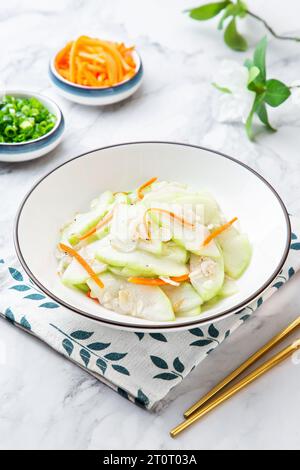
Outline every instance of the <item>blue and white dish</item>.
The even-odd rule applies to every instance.
[[[49,75],[52,82],[59,94],[65,98],[76,103],[85,105],[98,106],[110,105],[124,100],[134,94],[141,85],[143,76],[143,67],[141,59],[138,53],[134,50],[133,55],[136,65],[136,74],[131,78],[114,86],[108,87],[90,87],[72,83],[61,76],[57,71],[55,67],[55,57],[51,60],[49,68]]]
[[[56,123],[52,130],[46,134],[36,139],[25,142],[17,143],[0,143],[0,161],[5,162],[19,162],[31,160],[38,158],[52,151],[61,141],[64,130],[64,118],[62,112],[56,103],[46,96],[27,91],[15,90],[6,90],[0,93],[0,98],[5,95],[9,95],[21,98],[29,98],[34,97],[38,99],[50,112],[56,116]]]

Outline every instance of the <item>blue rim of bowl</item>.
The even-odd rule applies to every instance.
[[[238,314],[253,301],[260,297],[276,278],[282,269],[289,253],[290,249],[292,235],[291,224],[288,212],[282,200],[277,192],[267,180],[252,168],[236,159],[218,151],[196,145],[169,141],[136,141],[111,145],[92,150],[79,155],[61,164],[42,177],[31,189],[24,198],[17,212],[14,227],[14,244],[17,256],[23,268],[32,281],[47,295],[60,305],[65,307],[88,318],[93,319],[103,324],[110,326],[124,327],[128,330],[135,331],[146,331],[163,330],[175,331],[206,324],[226,318],[233,314]],[[279,203],[283,212],[286,223],[287,235],[286,245],[280,261],[278,265],[266,282],[255,292],[239,304],[232,307],[220,313],[205,319],[198,318],[182,324],[164,325],[163,321],[160,325],[152,325],[130,324],[120,321],[110,320],[97,317],[91,314],[71,305],[55,295],[39,281],[31,271],[24,258],[20,247],[18,231],[19,221],[23,208],[31,194],[48,176],[63,166],[75,160],[92,154],[99,151],[103,151],[111,148],[115,148],[132,145],[139,145],[141,144],[159,144],[181,146],[207,151],[234,162],[252,173],[266,185],[271,191]]]
[[[50,101],[57,109],[58,113],[56,114],[57,122],[52,130],[37,139],[31,140],[25,142],[17,143],[0,143],[0,154],[16,154],[27,153],[31,152],[47,147],[60,138],[64,131],[65,127],[65,122],[63,114],[60,108],[54,101],[47,97],[37,93],[32,93],[25,91],[20,91],[18,93],[34,97],[43,99],[45,102]]]
[[[70,93],[74,95],[86,97],[107,97],[112,96],[123,93],[130,90],[141,81],[143,74],[143,65],[140,56],[136,53],[139,59],[139,67],[136,73],[133,77],[126,81],[117,85],[110,87],[98,87],[100,88],[92,87],[88,87],[71,83],[64,79],[59,77],[58,72],[55,72],[54,59],[51,60],[49,67],[49,74],[52,81],[57,87],[66,92]]]

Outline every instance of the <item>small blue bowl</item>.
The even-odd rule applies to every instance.
[[[138,53],[134,50],[133,55],[136,65],[136,72],[133,77],[112,87],[91,87],[75,84],[63,78],[57,71],[55,67],[55,57],[50,61],[49,72],[50,78],[60,95],[69,100],[80,104],[94,106],[100,106],[113,104],[123,100],[135,93],[141,84],[143,76],[143,67],[141,59]]]
[[[18,98],[31,98],[33,97],[39,100],[50,112],[56,116],[56,123],[54,127],[51,131],[39,138],[25,142],[19,143],[0,143],[0,161],[5,162],[20,162],[38,158],[52,151],[60,142],[62,138],[65,126],[62,112],[56,103],[47,97],[39,94],[27,91],[15,90],[5,90],[5,92],[0,93],[0,99],[5,95],[12,96]]]

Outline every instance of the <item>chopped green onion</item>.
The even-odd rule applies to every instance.
[[[4,96],[0,101],[0,143],[16,143],[25,142],[39,138],[48,133],[54,128],[56,121],[56,116],[49,112],[49,111],[37,98],[16,98],[12,96]]]

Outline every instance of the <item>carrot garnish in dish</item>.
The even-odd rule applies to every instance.
[[[107,87],[114,86],[131,78],[136,74],[136,63],[133,57],[134,47],[127,47],[122,43],[107,41],[91,38],[87,36],[80,36],[74,41],[70,41],[63,49],[59,51],[55,58],[55,67],[58,73],[65,79],[73,83],[85,86],[94,87]]]
[[[143,184],[138,188],[137,193],[139,199],[143,199],[144,195],[143,193],[144,189],[145,189],[151,185],[155,182],[156,182],[158,178],[156,177],[154,177],[152,178]]]
[[[105,286],[104,285],[92,268],[90,266],[77,251],[70,247],[60,242],[59,247],[60,249],[76,259],[91,277],[101,289]]]
[[[203,245],[204,246],[208,245],[211,241],[226,230],[238,220],[238,219],[239,218],[235,217],[233,219],[223,225],[219,227],[215,230],[204,240]]]
[[[174,213],[174,212],[159,208],[151,208],[147,209],[144,215],[144,224],[146,229],[147,235],[147,236],[150,240],[151,236],[149,228],[149,221],[147,220],[147,216],[149,212],[157,212],[168,215],[175,220],[179,222],[183,225],[190,228],[194,228],[195,226],[194,224],[188,221],[182,217]]]
[[[136,284],[150,286],[161,286],[168,285],[168,282],[164,281],[163,279],[157,278],[151,278],[135,277],[131,277],[127,280],[130,282]],[[176,282],[183,282],[189,280],[189,275],[187,274],[182,276],[176,277],[170,277],[170,280]]]
[[[80,237],[79,238],[80,241],[84,240],[94,234],[97,230],[101,228],[111,221],[113,217],[113,213],[111,212],[105,217],[94,227],[90,229],[90,230]]]

